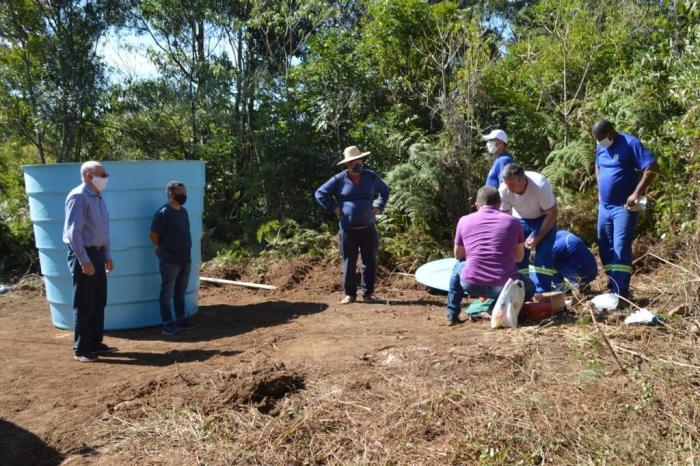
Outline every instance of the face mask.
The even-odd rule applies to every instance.
[[[488,152],[494,156],[497,151],[497,143],[494,141],[488,141],[486,145],[487,149]]]
[[[351,171],[356,174],[360,174],[363,172],[364,168],[362,164],[360,164],[354,166]]]
[[[181,205],[183,205],[185,204],[187,199],[187,195],[185,194],[174,194],[173,199]]]
[[[108,182],[108,178],[99,177],[97,176],[93,176],[92,181],[93,185],[101,192],[105,190],[107,186]]]
[[[602,147],[607,149],[608,148],[613,144],[613,140],[610,139],[606,137],[605,139],[598,141],[597,142],[598,145]]]

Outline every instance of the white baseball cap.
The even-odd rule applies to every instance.
[[[508,137],[506,133],[502,130],[498,129],[494,129],[488,134],[481,137],[485,141],[493,140],[497,139],[502,141],[507,144]]]

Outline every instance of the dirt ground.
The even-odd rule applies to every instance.
[[[257,274],[242,277],[277,284],[277,291],[258,291],[232,286],[202,286],[195,329],[164,338],[158,328],[108,333],[105,341],[121,350],[92,364],[74,362],[71,351],[72,333],[52,327],[47,305],[40,290],[16,291],[0,296],[0,465],[25,464],[690,464],[700,463],[700,373],[697,337],[682,326],[628,328],[612,319],[601,326],[627,372],[621,372],[606,345],[580,306],[559,315],[554,320],[496,332],[485,322],[467,322],[451,328],[444,324],[445,297],[428,294],[409,277],[384,272],[377,293],[385,302],[340,306],[340,267],[324,261],[284,262]]]

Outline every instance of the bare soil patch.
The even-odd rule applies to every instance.
[[[273,292],[221,286],[202,286],[196,329],[166,338],[156,328],[110,333],[106,340],[121,350],[95,364],[76,363],[71,356],[72,333],[53,328],[42,293],[25,289],[0,296],[0,465],[11,464],[391,464],[645,464],[697,462],[700,437],[700,351],[689,325],[700,313],[693,309],[683,317],[668,318],[669,326],[629,328],[611,318],[601,325],[627,371],[622,373],[580,305],[548,322],[493,332],[485,321],[450,327],[444,326],[444,297],[429,294],[408,277],[383,272],[378,292],[384,303],[340,306],[340,266],[332,261],[301,259],[272,265],[263,271],[238,270],[236,278],[246,280],[258,278],[281,287]],[[653,274],[633,279],[641,286],[636,297],[657,310],[679,304],[668,297],[643,292],[675,276],[660,265]]]

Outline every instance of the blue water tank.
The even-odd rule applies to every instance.
[[[161,324],[159,309],[160,274],[153,246],[148,237],[153,215],[167,201],[165,186],[170,180],[178,180],[186,184],[188,195],[186,206],[190,219],[192,239],[192,266],[186,297],[186,314],[191,315],[198,311],[199,270],[201,259],[202,218],[205,181],[205,161],[126,161],[103,163],[109,175],[109,184],[103,194],[110,216],[110,235],[114,270],[108,274],[108,296],[105,314],[105,330],[133,329]],[[24,167],[25,182],[41,269],[44,278],[53,324],[62,329],[73,329],[72,288],[72,276],[67,265],[67,247],[62,240],[65,200],[68,193],[81,182],[80,164],[29,165]]]

